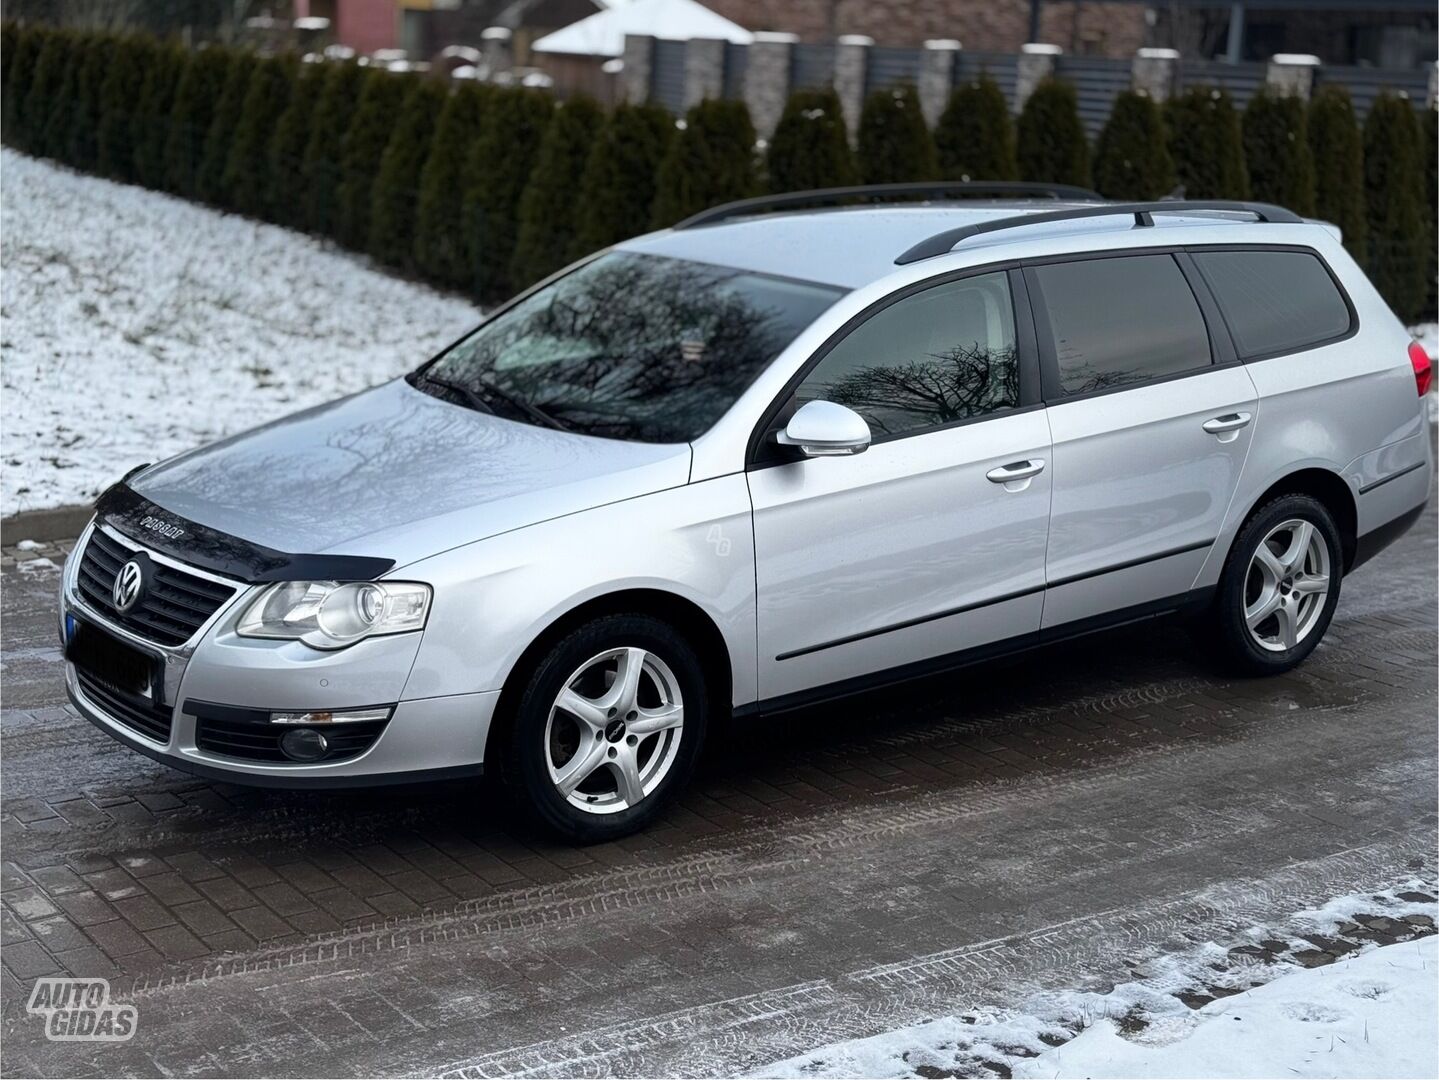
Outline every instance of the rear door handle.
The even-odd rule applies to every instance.
[[[1216,435],[1239,430],[1251,423],[1252,415],[1247,412],[1235,412],[1210,419],[1202,425],[1204,431]]]
[[[999,484],[1007,484],[1017,481],[1028,480],[1043,471],[1046,463],[1041,459],[1029,459],[1010,463],[993,469],[987,472],[986,476],[989,481]]]

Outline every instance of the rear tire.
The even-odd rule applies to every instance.
[[[1315,649],[1327,629],[1339,600],[1344,549],[1333,516],[1319,500],[1304,494],[1281,495],[1255,510],[1239,530],[1226,560],[1206,630],[1221,660],[1237,673],[1256,676],[1280,674],[1296,667]]]
[[[708,696],[702,667],[692,647],[671,625],[648,615],[620,614],[600,617],[570,632],[536,663],[525,679],[500,755],[502,779],[514,806],[535,825],[569,842],[592,843],[615,839],[638,831],[650,823],[688,781],[703,746],[708,720]]]

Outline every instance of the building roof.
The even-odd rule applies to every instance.
[[[536,52],[609,57],[618,57],[623,54],[625,34],[646,35],[669,40],[688,40],[698,38],[715,38],[741,44],[749,44],[754,37],[748,30],[708,9],[695,0],[633,0],[627,3],[616,3],[611,0],[607,8],[539,39],[531,46]]]

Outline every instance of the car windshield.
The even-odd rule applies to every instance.
[[[613,251],[590,262],[496,316],[410,379],[417,387],[484,411],[586,434],[645,442],[685,442],[697,437],[717,421],[745,389],[790,341],[843,293],[834,287],[665,257]]]

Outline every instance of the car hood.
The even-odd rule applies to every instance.
[[[688,444],[645,444],[589,437],[503,419],[439,400],[399,380],[302,412],[171,459],[130,479],[130,488],[167,511],[216,530],[281,552],[380,556],[401,565],[443,550],[531,524],[687,483],[691,453]]]

